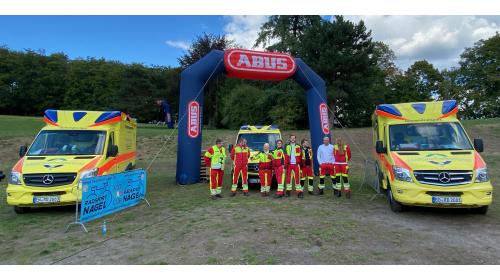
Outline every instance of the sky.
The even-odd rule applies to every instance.
[[[147,65],[178,66],[177,58],[184,54],[195,37],[204,33],[223,34],[243,47],[252,48],[261,25],[267,20],[267,16],[0,16],[0,45],[15,50],[31,49],[36,50],[44,50],[46,54],[62,52],[73,58],[94,57],[120,61],[126,63],[141,63]],[[459,56],[466,47],[471,47],[477,40],[489,38],[500,31],[500,16],[345,16],[356,22],[363,20],[372,33],[373,39],[387,43],[397,56],[396,65],[405,71],[416,60],[426,59],[440,69],[449,68],[458,66]],[[326,20],[331,16],[324,16]]]

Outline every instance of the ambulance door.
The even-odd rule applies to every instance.
[[[106,163],[105,163],[107,171],[104,172],[108,174],[116,173],[118,169],[118,160],[120,153],[118,150],[118,154],[114,157],[107,154],[106,155]],[[116,142],[114,130],[109,132],[108,141],[108,150],[112,145],[116,145]]]

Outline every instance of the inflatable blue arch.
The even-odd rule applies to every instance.
[[[223,73],[231,77],[258,80],[280,80],[292,78],[306,90],[309,122],[313,151],[317,151],[318,146],[322,144],[322,138],[326,136],[330,137],[328,110],[326,99],[326,89],[324,80],[312,70],[308,65],[298,58],[293,58],[286,54],[235,49],[226,51],[214,50],[186,69],[181,73],[179,115],[177,161],[176,180],[179,185],[188,185],[200,182],[200,157],[202,138],[202,116],[204,100],[203,90],[208,82]],[[314,155],[314,173],[318,175],[319,167],[316,157]]]

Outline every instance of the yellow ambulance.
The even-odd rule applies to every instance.
[[[457,118],[458,107],[455,99],[446,101],[406,103],[398,104],[383,104],[377,106],[372,118],[373,130],[373,137],[376,155],[376,168],[378,175],[379,184],[386,192],[391,209],[396,212],[404,210],[405,206],[412,206],[473,208],[476,213],[485,214],[492,201],[493,191],[486,165],[480,154],[483,150],[483,143],[481,139],[471,140]]]
[[[248,179],[249,184],[260,184],[260,181],[258,173],[259,171],[259,162],[257,156],[259,153],[263,151],[263,144],[268,143],[271,151],[275,149],[277,140],[281,139],[281,133],[279,128],[275,125],[242,125],[237,135],[235,145],[239,140],[241,138],[245,138],[251,154],[248,165]],[[229,150],[230,152],[233,146],[230,144]]]
[[[15,213],[23,213],[31,207],[42,207],[75,204],[77,197],[77,186],[80,179],[130,170],[135,168],[136,154],[136,121],[124,113],[117,111],[76,111],[46,110],[43,118],[46,124],[38,134],[30,146],[21,146],[19,152],[20,158],[13,168],[10,175],[7,190],[7,203],[14,206]],[[81,200],[81,189],[77,198]]]

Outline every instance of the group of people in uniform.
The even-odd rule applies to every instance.
[[[310,195],[314,195],[313,152],[308,139],[303,139],[299,146],[296,142],[296,135],[290,135],[289,142],[286,146],[282,140],[277,140],[275,149],[271,151],[268,143],[264,144],[261,152],[257,155],[259,178],[261,188],[260,192],[263,197],[269,196],[274,174],[277,184],[277,190],[273,198],[290,197],[294,186],[298,198],[304,198],[304,189],[307,184],[307,190]],[[324,195],[325,177],[331,177],[334,197],[340,197],[344,192],[347,199],[351,197],[351,190],[348,178],[348,163],[351,158],[351,149],[341,138],[337,138],[334,145],[330,144],[330,137],[323,137],[323,144],[318,147],[316,155],[319,166],[319,175],[318,195]],[[210,194],[212,199],[222,198],[222,192],[226,152],[221,139],[217,139],[215,145],[208,148],[204,155],[204,163],[210,170]],[[233,163],[233,168],[231,192],[231,196],[236,196],[238,183],[241,176],[243,196],[248,196],[248,162],[251,155],[246,139],[240,138],[237,144],[230,150],[230,157]]]

